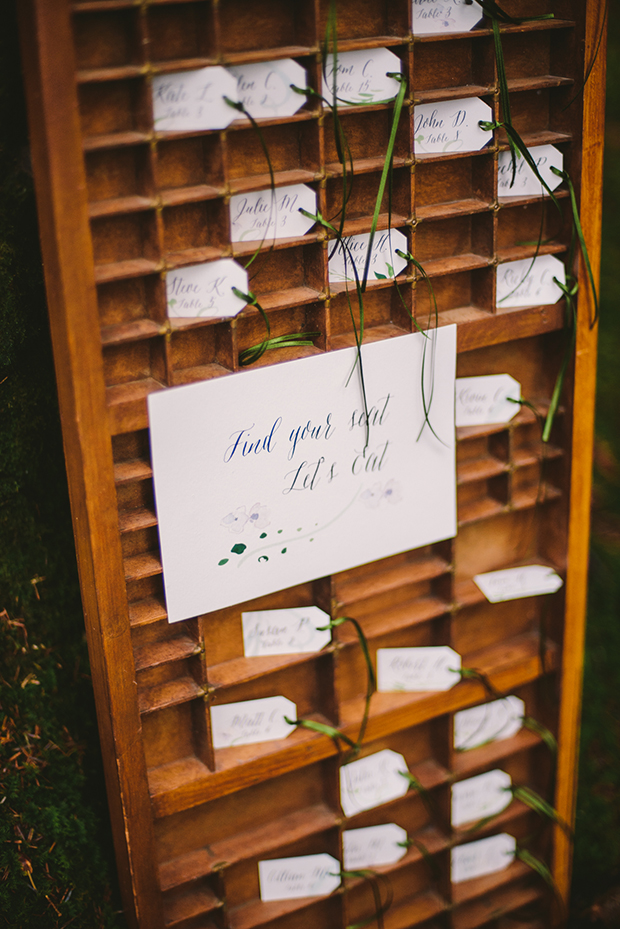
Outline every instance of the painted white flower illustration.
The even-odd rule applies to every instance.
[[[238,507],[222,519],[220,524],[236,534],[243,532],[247,524],[257,529],[263,529],[270,524],[270,509],[255,502],[246,513],[246,507],[242,506]]]
[[[368,508],[375,509],[379,506],[383,499],[393,505],[399,503],[402,499],[402,493],[401,486],[398,482],[391,479],[383,487],[379,481],[361,493],[360,498]]]

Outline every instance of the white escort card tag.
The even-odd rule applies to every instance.
[[[414,154],[436,154],[477,151],[481,149],[492,140],[493,132],[479,127],[479,121],[492,121],[492,109],[478,97],[418,105],[414,107]]]
[[[454,717],[454,747],[457,752],[475,748],[490,742],[511,738],[521,730],[525,713],[525,704],[520,698],[512,695],[505,698],[457,712]]]
[[[554,281],[554,277],[564,285],[566,280],[564,264],[552,255],[542,255],[534,259],[528,258],[498,265],[497,272],[496,306],[507,308],[555,304],[563,295],[561,288]]]
[[[348,817],[404,796],[409,788],[407,777],[408,769],[404,756],[387,749],[374,754],[342,766],[340,770],[340,802],[344,813]]]
[[[452,883],[457,883],[499,872],[506,869],[514,860],[516,849],[516,839],[505,833],[504,833],[453,848],[451,852],[451,877]]]
[[[394,823],[388,823],[354,830],[347,830],[343,832],[343,857],[345,870],[355,870],[392,864],[403,858],[407,851],[407,831]]]
[[[454,827],[467,823],[496,815],[506,808],[512,802],[512,795],[510,789],[512,783],[510,775],[500,769],[496,769],[456,783],[452,786],[451,805],[451,822]]]
[[[513,173],[512,157],[510,151],[499,152],[498,169],[498,197],[550,196],[547,191],[522,155],[517,157],[514,183],[512,183]],[[536,164],[541,176],[552,192],[561,184],[562,179],[551,171],[552,166],[559,170],[563,170],[563,154],[553,146],[548,144],[527,149]]]
[[[290,186],[235,195],[230,198],[231,241],[235,242],[285,238],[303,235],[314,225],[314,221],[301,213],[300,208],[315,214],[317,209],[316,192],[304,184]]]
[[[361,282],[364,273],[370,233],[363,233],[342,238],[342,244],[329,243],[328,275],[330,283],[345,282],[355,283],[354,266]],[[395,277],[407,267],[407,260],[397,254],[397,250],[408,252],[407,237],[397,229],[389,232],[376,232],[373,242],[371,258],[369,266],[368,281]]]
[[[460,681],[461,656],[448,646],[433,646],[427,647],[393,648],[377,649],[377,688],[379,692],[405,691],[409,692],[442,691],[450,689]]]
[[[400,73],[402,69],[401,60],[386,48],[376,48],[366,50],[346,52],[338,54],[337,59],[336,103],[339,107],[348,105],[375,104],[391,100],[398,95],[400,83],[396,78],[388,77],[388,73]],[[334,59],[332,55],[327,55],[323,72],[323,97],[331,105],[333,101],[333,83]]]
[[[315,606],[242,613],[242,620],[244,647],[245,657],[317,652],[331,641],[331,633],[329,629],[319,631],[317,627],[326,627],[330,621],[330,616]]]
[[[226,128],[233,120],[239,117],[238,111],[229,105],[224,98],[228,97],[232,102],[238,102],[237,81],[236,77],[223,67],[215,66],[185,72],[154,76],[152,86],[154,127],[158,131],[214,130]]]
[[[304,856],[258,861],[260,889],[260,897],[262,901],[273,901],[327,895],[333,892],[341,883],[339,862],[327,853]]]
[[[285,716],[292,720],[296,719],[297,711],[296,704],[281,695],[259,699],[227,704],[211,706],[210,711],[213,745],[216,749],[257,743],[286,738],[297,728],[285,721]]]
[[[494,603],[527,597],[554,593],[562,587],[563,581],[552,568],[541,565],[528,565],[477,575],[473,578],[476,584],[490,602]]]
[[[508,374],[492,375],[461,378],[456,378],[456,394],[455,423],[457,427],[502,423],[507,422],[514,417],[520,408],[518,401],[521,397],[521,388],[519,383]]]
[[[418,35],[436,33],[454,33],[470,31],[481,19],[483,14],[480,6],[475,2],[468,3],[464,0],[412,0],[413,20],[412,33]]]
[[[291,58],[273,61],[233,66],[227,68],[237,80],[238,97],[247,112],[255,119],[292,116],[305,102],[305,97],[294,91],[291,85],[304,90],[307,85],[306,70]]]
[[[166,274],[167,313],[170,318],[223,318],[234,317],[246,306],[247,301],[234,294],[233,287],[246,294],[248,289],[248,278],[247,271],[231,258],[218,260],[174,269]]]

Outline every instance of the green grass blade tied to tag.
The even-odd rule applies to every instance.
[[[357,923],[348,925],[346,929],[363,929],[376,921],[378,929],[383,929],[384,925],[383,917],[390,907],[393,900],[393,892],[391,884],[387,877],[370,869],[361,869],[351,871],[341,870],[339,876],[343,879],[349,879],[353,880],[360,879],[366,881],[371,889],[373,896],[375,909],[370,917]],[[385,892],[385,900],[382,900],[381,890],[382,886]]]
[[[346,743],[353,751],[356,747],[355,744],[349,737],[345,735],[337,728],[312,720],[303,718],[292,720],[285,716],[284,719],[290,725],[301,727],[327,736],[336,742],[337,747],[340,740]]]
[[[579,244],[586,268],[595,307],[595,314],[589,325],[591,329],[596,325],[599,315],[599,304],[597,292],[588,252],[580,220],[574,187],[567,171],[562,171],[552,166],[551,171],[557,176],[563,179],[567,184],[569,191],[573,221],[573,225]]]
[[[324,631],[334,629],[346,622],[350,622],[354,626],[365,661],[367,673],[367,684],[365,700],[365,708],[357,739],[354,746],[355,755],[359,752],[365,733],[369,717],[371,699],[376,690],[376,678],[366,638],[362,628],[358,621],[350,617],[340,617],[333,620],[325,626],[317,627],[317,631]]]
[[[508,790],[512,793],[513,797],[528,807],[542,817],[550,820],[560,827],[570,839],[574,835],[568,824],[547,801],[531,788],[524,786],[512,785]]]

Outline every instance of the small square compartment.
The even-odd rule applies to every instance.
[[[427,836],[423,833],[418,839],[419,845],[425,849],[424,854],[415,847],[409,849],[405,857],[390,867],[387,873],[392,901],[389,911],[389,924],[397,927],[414,926],[418,929],[426,929],[429,925],[424,918],[435,916],[441,917],[448,908],[447,900],[439,891],[436,872],[446,870],[438,863],[447,860],[447,853],[440,853],[438,862],[426,847],[424,841]],[[346,896],[347,910],[347,923],[357,925],[372,924],[376,906],[370,883],[357,879],[351,882]],[[428,862],[425,857],[427,850],[432,859]],[[433,922],[432,926],[441,926],[446,924]]]
[[[354,162],[359,161],[368,165],[376,170],[382,170],[384,163],[393,121],[393,108],[389,105],[364,112],[356,112],[357,107],[343,108],[338,111],[342,128]],[[410,155],[410,128],[409,121],[401,116],[397,130],[394,151],[394,164],[402,164]],[[325,161],[329,169],[341,171],[334,135],[333,120],[326,118],[324,126],[325,140]],[[350,168],[347,156],[347,170]]]
[[[493,155],[484,155],[440,161],[417,162],[415,168],[415,213],[418,220],[440,217],[446,213],[458,215],[456,211],[477,210],[482,206],[491,207],[494,197],[494,164]]]
[[[221,199],[190,203],[186,203],[165,207],[163,211],[164,239],[164,251],[168,254],[177,254],[186,250],[205,248],[205,247],[222,248],[228,240],[227,211]]]
[[[137,11],[132,10],[112,9],[104,12],[78,13],[74,15],[74,45],[77,57],[76,64],[77,68],[86,70],[140,63],[140,45],[138,35]]]
[[[143,212],[96,218],[91,221],[94,260],[96,264],[105,264],[129,261],[142,258],[155,261],[159,258],[154,211],[149,210]]]
[[[406,0],[356,0],[355,4],[339,3],[337,7],[337,34],[339,40],[396,36],[406,37],[410,31],[409,24],[409,11],[410,3]],[[325,35],[329,10],[329,0],[321,0],[319,32],[320,37]]]
[[[507,33],[502,38],[502,46],[506,73],[508,81],[552,75],[562,75],[568,63],[566,59],[570,45],[569,36],[570,30],[560,30],[554,29],[531,31],[520,33]]]
[[[224,184],[224,173],[221,141],[218,135],[206,135],[195,138],[173,139],[159,138],[157,145],[156,168],[156,186],[163,191],[169,191],[192,187],[208,186],[214,188],[222,188]]]
[[[466,90],[471,87],[470,96],[477,96],[482,92],[482,88],[491,88],[494,83],[494,71],[495,61],[493,43],[489,37],[449,39],[441,42],[417,42],[414,47],[413,94],[417,101],[419,92],[456,87]],[[464,92],[460,96],[468,96]]]
[[[431,282],[441,323],[457,322],[480,317],[480,313],[492,313],[494,304],[494,270],[486,268],[480,268],[467,271],[432,276]],[[415,290],[415,311],[417,323],[425,328],[434,326],[434,316],[435,308],[426,281],[418,279]]]
[[[152,109],[150,99],[147,99],[144,82],[141,78],[79,85],[78,90],[82,134],[86,137],[147,130],[152,126]]]
[[[253,308],[244,311],[237,323],[237,333],[239,356],[248,348],[258,345],[266,339],[295,333],[319,333],[305,339],[313,345],[267,350],[251,367],[267,365],[315,354],[321,350],[325,351],[326,339],[325,303],[313,303],[285,309],[272,310],[267,313],[271,329],[268,337],[264,318]]]
[[[316,173],[320,167],[318,123],[316,119],[306,119],[260,128],[274,173],[298,172],[302,171]],[[229,129],[226,137],[227,153],[227,174],[231,187],[235,191],[248,187],[251,179],[260,179],[266,186],[270,186],[269,166],[259,136],[253,127],[239,124],[239,128]]]
[[[149,149],[145,146],[131,146],[123,148],[98,150],[85,153],[85,158],[88,194],[89,201],[94,202],[133,197],[146,197],[152,194],[153,188],[150,168]]]
[[[195,929],[199,927],[215,929],[219,922],[221,909],[223,902],[218,896],[219,882],[216,875],[189,882],[183,886],[164,891],[162,898],[165,925],[177,927],[181,926],[185,929]]]
[[[105,382],[107,386],[118,385],[141,380],[152,377],[163,383],[165,382],[165,356],[163,338],[151,339],[108,346],[104,350],[103,358]]]
[[[184,3],[176,3],[172,6],[159,6],[149,5],[147,15],[149,37],[148,54],[152,62],[212,57],[216,54],[213,44],[214,32],[210,4],[204,2]]]
[[[399,335],[412,331],[413,323],[401,300],[394,284],[390,281],[387,286],[375,286],[368,288],[363,295],[364,317],[364,341],[372,341],[374,332],[374,338],[382,338]],[[353,325],[346,293],[338,292],[331,297],[330,309],[332,348],[344,348],[355,344]],[[359,336],[359,310],[355,285],[350,283],[348,296],[352,306],[357,330]],[[401,282],[400,287],[406,306],[410,305],[411,286]]]
[[[491,258],[493,253],[493,225],[492,216],[483,214],[475,214],[455,217],[449,220],[425,221],[417,225],[415,231],[415,257],[424,266],[429,274],[433,273],[426,265],[434,261],[446,261],[446,255],[452,259],[461,258]]]
[[[102,328],[139,323],[146,320],[151,320],[162,325],[166,318],[165,288],[159,275],[147,275],[98,285],[98,303],[100,319]]]
[[[229,323],[214,323],[210,321],[208,323],[186,331],[174,331],[170,344],[170,363],[172,371],[171,380],[174,385],[197,382],[230,373],[233,368],[232,333]]]
[[[376,202],[381,177],[378,172],[355,174],[353,178],[347,178],[350,191],[345,210],[346,222],[367,219],[366,229],[369,229]],[[411,216],[411,176],[408,168],[395,169],[392,174],[392,225],[397,226],[405,222]],[[326,216],[332,224],[337,225],[340,221],[344,195],[343,178],[340,176],[336,178],[328,178]],[[388,207],[388,193],[386,188],[381,206],[384,222],[387,223]]]
[[[325,258],[323,246],[319,243],[310,243],[306,245],[297,245],[289,247],[272,249],[268,246],[256,259],[248,269],[250,290],[257,296],[258,301],[265,309],[297,302],[296,296],[300,302],[315,301],[324,288],[325,275],[324,262]]]
[[[458,484],[464,484],[484,478],[494,476],[507,470],[509,457],[509,433],[507,429],[501,430],[488,434],[484,427],[462,427],[457,430],[457,480]]]
[[[254,0],[226,0],[219,8],[220,52],[225,55],[267,49],[315,46],[318,41],[315,31],[313,6],[306,3],[292,3],[287,0],[266,0],[261,4],[259,16]]]
[[[572,222],[571,210],[568,201],[559,201],[562,211],[561,216],[551,198],[545,197],[532,203],[510,206],[502,206],[498,214],[497,247],[498,252],[504,250],[525,249],[529,255],[534,253],[538,240],[546,245],[550,242],[570,241]]]

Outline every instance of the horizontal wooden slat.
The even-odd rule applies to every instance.
[[[205,691],[191,676],[187,675],[171,681],[142,690],[139,689],[138,700],[139,710],[142,715],[188,702],[204,695]]]
[[[200,653],[202,648],[195,640],[184,634],[180,634],[163,641],[151,643],[134,649],[134,660],[136,672],[168,663],[181,660]]]

